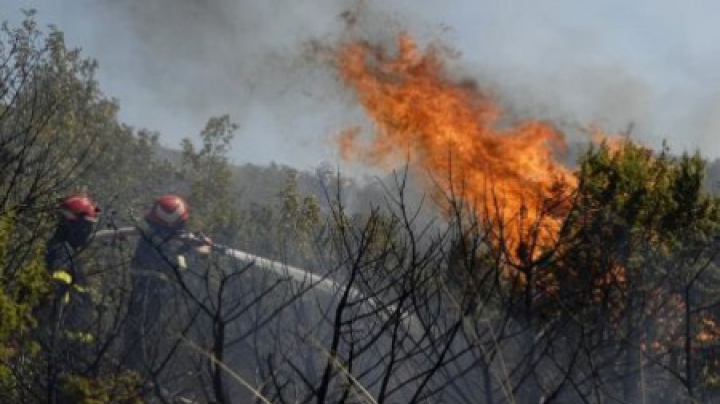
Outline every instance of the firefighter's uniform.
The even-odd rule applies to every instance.
[[[130,368],[140,370],[161,360],[166,343],[172,332],[172,316],[166,315],[178,301],[177,297],[180,292],[178,279],[187,267],[187,245],[170,234],[161,232],[150,226],[140,230],[141,236],[132,258],[130,271],[132,287],[128,312],[128,324],[126,328],[125,341],[126,360]]]
[[[61,240],[55,240],[49,244],[46,256],[46,264],[53,282],[54,296],[52,303],[52,323],[53,329],[62,333],[62,337],[75,342],[90,343],[95,339],[91,331],[92,321],[92,306],[87,279],[78,261],[76,251],[67,243]]]

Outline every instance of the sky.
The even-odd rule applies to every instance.
[[[177,148],[181,139],[199,134],[209,117],[227,113],[240,125],[231,153],[234,163],[281,163],[309,170],[323,163],[341,165],[332,137],[343,129],[363,122],[364,118],[349,92],[341,86],[331,70],[306,56],[311,44],[331,44],[350,37],[389,42],[398,31],[407,31],[422,42],[441,41],[459,51],[460,56],[450,63],[454,73],[475,79],[482,87],[490,89],[513,115],[551,120],[567,130],[569,137],[580,137],[574,129],[592,124],[611,132],[625,130],[632,122],[634,138],[657,147],[665,138],[675,151],[699,149],[706,157],[720,157],[720,32],[715,17],[720,14],[720,3],[707,0],[688,2],[657,0],[582,2],[571,0],[520,1],[516,0],[399,0],[395,1],[311,0],[1,0],[0,18],[18,21],[21,8],[36,8],[41,25],[54,24],[64,31],[67,43],[99,61],[98,79],[106,95],[116,98],[121,105],[120,118],[129,125],[159,131],[164,145]],[[355,22],[349,29],[342,12],[354,9]]]

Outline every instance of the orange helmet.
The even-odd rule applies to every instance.
[[[147,222],[168,228],[183,228],[189,219],[189,208],[184,199],[176,195],[167,194],[160,197],[155,201],[151,209],[145,217]]]
[[[100,210],[96,203],[89,197],[83,194],[72,194],[61,200],[59,212],[65,220],[72,222],[86,221],[89,222],[97,222],[99,216]]]

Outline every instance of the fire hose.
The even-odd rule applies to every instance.
[[[317,288],[326,293],[333,295],[343,290],[344,286],[328,277],[319,275],[307,270],[262,257],[219,244],[210,242],[205,238],[189,233],[183,233],[179,236],[180,240],[197,245],[208,245],[214,251],[229,257],[239,262],[257,267],[258,269],[272,273],[302,285],[310,285],[309,289]],[[94,236],[94,241],[101,241],[116,238],[138,236],[142,235],[137,227],[124,227],[122,228],[97,231]],[[388,318],[397,311],[397,307],[391,304],[383,306],[380,302],[373,298],[367,298],[360,290],[351,286],[349,290],[349,297],[356,299],[364,299],[372,309],[381,309],[381,313]],[[401,317],[409,328],[408,320],[414,316],[406,314]]]
[[[302,285],[307,285],[307,291],[317,288],[331,296],[346,291],[351,299],[362,300],[371,310],[380,315],[384,321],[389,321],[396,316],[408,333],[408,337],[416,343],[418,338],[422,338],[422,324],[413,312],[398,313],[398,307],[394,304],[384,304],[375,298],[366,296],[356,287],[344,285],[326,276],[322,276],[305,269],[300,268],[249,253],[223,245],[211,242],[207,238],[188,233],[182,233],[178,238],[184,241],[199,246],[209,246],[215,252],[247,265],[252,265],[260,270],[268,272]],[[126,237],[137,237],[142,235],[140,229],[133,227],[125,227],[112,230],[101,230],[95,233],[94,241],[103,241]],[[436,331],[433,326],[431,331]]]

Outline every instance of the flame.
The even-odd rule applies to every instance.
[[[593,130],[591,137],[593,143],[598,145],[607,149],[610,155],[615,155],[619,153],[624,149],[626,145],[629,140],[626,138],[619,135],[608,135],[598,130]]]
[[[591,142],[606,149],[610,156],[615,156],[621,153],[630,145],[641,150],[650,158],[653,154],[653,149],[649,146],[637,140],[630,138],[629,133],[625,134],[607,134],[597,128],[591,128]]]
[[[360,144],[356,128],[340,135],[343,156],[359,158],[370,164],[382,166],[406,157],[411,168],[418,168],[430,174],[429,184],[439,185],[440,191],[466,202],[473,212],[493,229],[493,238],[505,248],[510,259],[522,260],[522,256],[537,257],[542,248],[550,246],[557,238],[563,216],[569,208],[569,197],[577,185],[577,177],[554,157],[555,152],[566,148],[563,134],[546,123],[530,120],[507,127],[499,125],[504,113],[487,93],[465,82],[450,79],[446,73],[441,53],[431,46],[422,52],[408,35],[399,35],[397,55],[388,55],[383,49],[364,43],[351,43],[340,48],[337,57],[338,69],[344,82],[354,90],[359,101],[374,125],[374,136],[369,144]],[[530,246],[522,255],[516,250]]]

